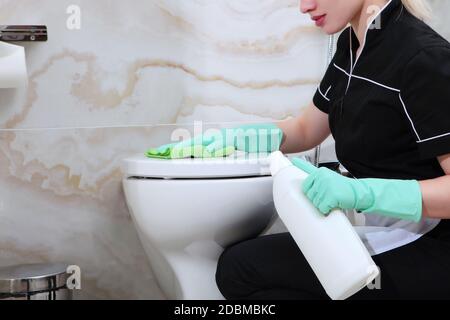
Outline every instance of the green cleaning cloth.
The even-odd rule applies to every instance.
[[[235,152],[235,150],[244,151],[248,153],[270,153],[279,149],[283,138],[283,132],[277,125],[269,123],[270,124],[252,124],[229,129],[222,129],[213,134],[198,135],[192,139],[188,139],[178,143],[167,144],[158,148],[151,149],[147,151],[146,155],[151,158],[168,159],[178,159],[191,157],[198,158],[216,158],[228,156]]]
[[[193,157],[196,158],[214,158],[227,157],[235,152],[234,146],[228,146],[221,149],[215,150],[212,153],[208,152],[207,147],[202,145],[186,146],[181,146],[175,143],[176,144],[171,144],[165,145],[155,149],[151,149],[146,152],[146,156],[150,158],[163,159],[180,159]]]

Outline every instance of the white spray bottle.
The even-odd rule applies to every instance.
[[[270,156],[270,168],[274,181],[273,192],[275,206],[279,215],[324,288],[332,300],[343,300],[355,294],[374,280],[379,275],[379,270],[356,232],[344,213],[340,210],[334,210],[328,217],[323,216],[301,190],[302,183],[309,175],[293,165],[281,152],[277,151]]]

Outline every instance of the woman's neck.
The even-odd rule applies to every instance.
[[[369,25],[372,21],[373,17],[378,14],[381,9],[390,1],[388,0],[364,0],[362,4],[361,9],[357,15],[352,19],[350,23],[352,26],[355,32],[360,44],[358,51],[358,56],[362,48],[366,32]],[[375,10],[371,8],[379,8]]]

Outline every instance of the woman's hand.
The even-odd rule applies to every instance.
[[[309,174],[309,176],[303,183],[302,189],[305,194],[323,214],[329,214],[332,210],[337,208],[344,209],[354,209],[367,213],[372,213],[384,215],[393,218],[411,220],[417,223],[422,217],[422,195],[419,181],[413,180],[377,179],[353,179],[345,177],[327,168],[322,168],[318,169],[311,164],[301,159],[292,159],[295,166]]]
[[[283,137],[283,132],[277,125],[270,123],[265,124],[254,124],[241,126],[236,128],[226,129],[222,129],[219,135],[214,138],[214,140],[207,148],[209,152],[213,152],[216,150],[220,149],[224,146],[233,145],[237,150],[244,151],[248,153],[270,153],[279,150]]]
[[[157,158],[170,159],[192,157],[200,158],[219,157],[228,155],[236,150],[244,151],[250,153],[270,153],[279,150],[283,137],[283,131],[274,124],[253,124],[230,129],[217,130],[217,132],[198,136],[178,143],[173,143],[158,147],[147,151],[146,155],[151,158]]]
[[[329,214],[332,210],[337,208],[344,209],[353,209],[363,207],[369,207],[371,204],[370,190],[361,181],[345,177],[325,167],[317,168],[308,162],[301,159],[296,158],[292,161],[295,166],[309,174],[309,176],[302,185],[302,189],[305,194],[320,211],[324,214]]]

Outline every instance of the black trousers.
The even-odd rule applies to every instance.
[[[219,288],[225,298],[232,300],[328,300],[326,293],[293,239],[289,233],[270,235],[242,242],[227,248],[220,257],[216,274],[216,280]],[[373,257],[374,261],[380,269],[381,275],[378,285],[371,289],[365,288],[353,296],[349,300],[390,299],[450,299],[450,220],[443,220],[435,229],[412,243]]]

